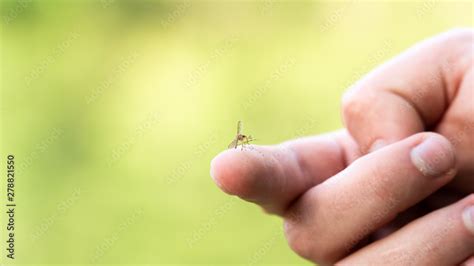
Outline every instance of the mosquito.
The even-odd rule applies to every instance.
[[[239,146],[237,145],[241,145],[241,148],[243,151],[244,145],[249,144],[250,141],[254,141],[255,139],[251,138],[253,137],[249,135],[247,136],[241,133],[242,129],[242,122],[240,121],[238,121],[237,126],[237,133],[234,140],[229,144],[228,148],[235,148],[235,149]]]

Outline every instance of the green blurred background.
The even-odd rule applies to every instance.
[[[17,168],[16,186],[17,215],[16,263],[94,263],[217,264],[263,265],[268,264],[311,265],[289,250],[282,233],[280,219],[266,215],[257,207],[226,195],[218,190],[209,177],[209,163],[234,137],[236,120],[244,120],[244,133],[250,133],[262,144],[276,143],[292,138],[334,130],[340,127],[339,100],[344,90],[371,69],[420,40],[457,26],[473,26],[473,7],[471,2],[314,2],[240,1],[179,2],[106,0],[102,1],[9,1],[1,0],[1,165],[4,170],[7,153],[15,154]],[[1,210],[1,240],[6,241],[5,212]],[[1,204],[4,209],[6,180],[2,177]],[[7,264],[4,248],[2,243],[2,261]]]

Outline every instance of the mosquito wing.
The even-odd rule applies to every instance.
[[[242,131],[242,122],[240,121],[238,121],[237,126],[237,135],[240,135]]]
[[[235,138],[228,146],[229,150],[231,148],[236,148],[238,143],[238,138]]]

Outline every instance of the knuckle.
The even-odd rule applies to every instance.
[[[357,97],[357,93],[355,90],[357,89],[350,89],[350,90],[346,92],[342,98],[342,109],[344,116],[351,116],[356,108],[358,104]]]
[[[309,243],[307,243],[303,240],[301,236],[297,237],[296,237],[294,233],[292,233],[288,236],[287,237],[288,243],[290,247],[294,252],[302,257],[307,258],[307,259],[312,257],[310,252]]]
[[[320,263],[329,264],[334,262],[335,260],[331,254],[330,250],[327,249],[321,239],[317,239],[310,236],[316,235],[308,229],[299,227],[299,226],[287,221],[285,224],[285,234],[289,247],[297,254],[302,257],[312,261],[316,263]]]
[[[345,119],[346,118],[350,118],[356,116],[357,116],[361,113],[363,106],[359,91],[361,90],[357,88],[353,88],[346,92],[342,99],[342,111]]]
[[[307,257],[309,252],[308,253],[308,248],[306,242],[303,238],[304,238],[304,234],[302,234],[300,229],[298,225],[293,221],[289,220],[285,220],[284,231],[285,236],[287,240],[289,246],[294,252],[303,257]]]
[[[350,126],[349,122],[359,120],[363,119],[366,113],[369,106],[374,103],[374,100],[376,100],[375,93],[369,89],[365,89],[365,85],[361,84],[351,89],[343,96],[341,104],[343,116],[347,126],[351,127]]]

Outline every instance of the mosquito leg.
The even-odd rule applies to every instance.
[[[247,137],[244,142],[243,140],[242,147],[243,150],[244,145],[248,145],[249,144],[249,140]]]

